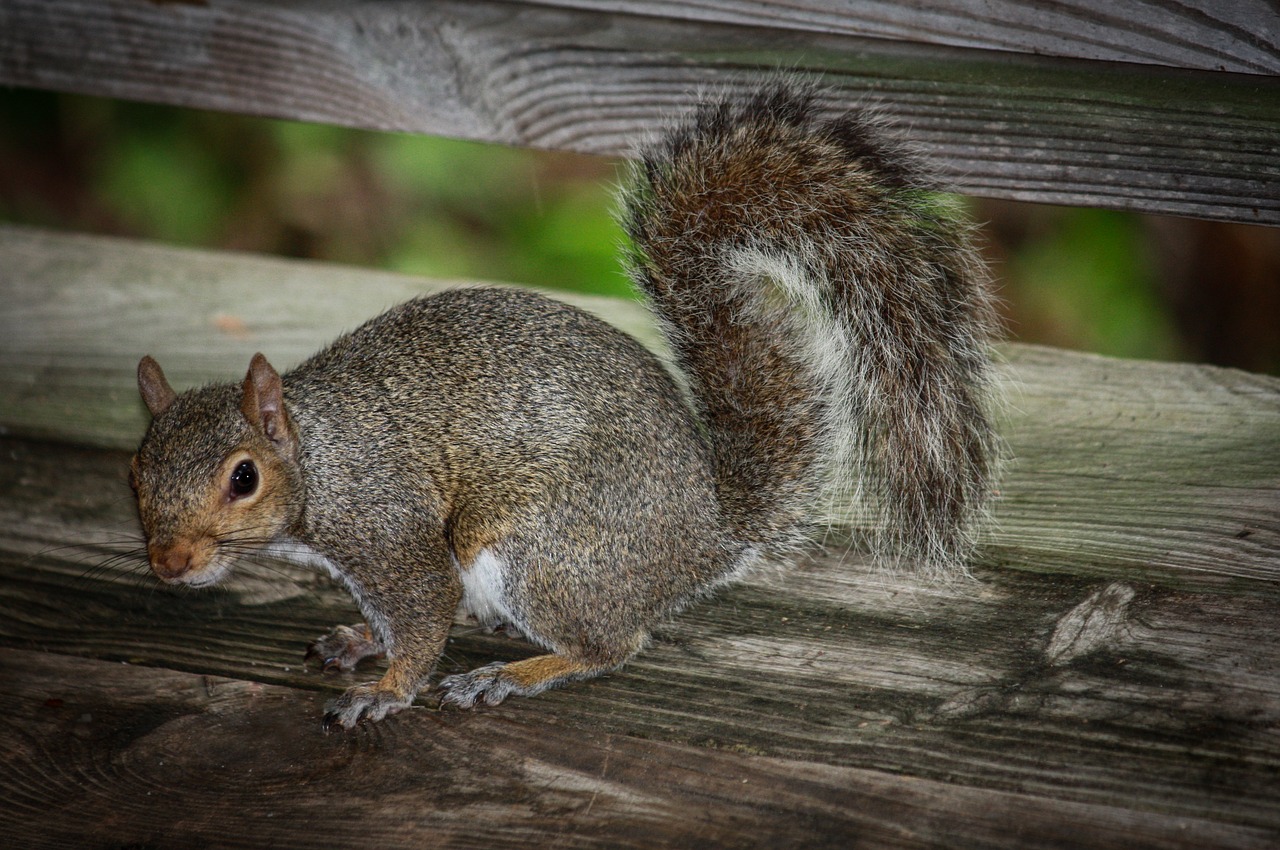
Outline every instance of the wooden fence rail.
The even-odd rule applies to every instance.
[[[0,4],[0,82],[262,115],[617,155],[708,86],[746,85],[783,67],[799,75],[820,75],[835,104],[871,97],[902,126],[959,190],[980,195],[1280,224],[1280,82],[1274,74],[1279,14],[1271,3],[1234,3],[1228,15],[1203,5],[1131,4],[1101,20],[1087,2],[1052,15],[1032,4],[1000,3],[1003,14],[974,16],[972,3],[941,3],[931,12],[897,17],[894,32],[918,25],[933,42],[864,37],[886,34],[850,8],[822,13],[816,3],[788,9],[784,26],[761,4],[699,4],[698,20],[659,17],[675,4],[527,4],[479,0],[355,3],[250,0],[162,3],[131,0],[3,0]],[[1150,62],[1085,60],[1087,45],[1129,41]],[[1044,50],[1056,20],[1078,26],[1055,50]],[[960,19],[973,21],[974,37],[938,35]],[[1213,64],[1211,55],[1235,51],[1242,62]]]

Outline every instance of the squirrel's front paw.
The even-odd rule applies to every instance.
[[[339,725],[346,729],[351,729],[362,720],[373,722],[380,721],[388,715],[396,713],[412,704],[412,697],[406,698],[392,691],[380,687],[376,682],[352,687],[327,705],[323,723],[325,730],[329,731],[334,725]]]
[[[384,647],[374,637],[370,628],[365,623],[352,626],[337,625],[330,633],[309,644],[303,660],[320,659],[324,672],[337,671],[347,672],[353,670],[363,659],[382,657],[385,653]]]
[[[441,692],[441,702],[463,708],[472,708],[481,696],[487,705],[498,705],[509,695],[519,689],[518,685],[511,677],[504,675],[505,662],[494,662],[466,673],[447,676],[441,680],[438,687]]]

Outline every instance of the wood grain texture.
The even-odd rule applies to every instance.
[[[1271,592],[1280,569],[1280,380],[1211,367],[1131,362],[1011,344],[1001,374],[1009,405],[1000,427],[1012,454],[983,559],[991,566],[1223,590],[1242,580],[1255,592]],[[323,264],[167,248],[136,242],[0,227],[0,429],[16,435],[126,449],[136,446],[147,417],[136,395],[135,368],[142,353],[156,355],[178,387],[241,377],[254,351],[263,350],[280,369],[297,363],[336,336],[401,300],[444,285],[434,281]],[[635,303],[603,299],[576,300],[651,345],[659,339],[645,311]],[[839,527],[863,527],[869,518],[856,508],[831,516]]]
[[[5,664],[0,695],[0,784],[20,829],[34,829],[38,818],[78,832],[116,805],[118,829],[160,828],[181,800],[197,807],[180,824],[215,824],[255,794],[245,813],[327,807],[381,836],[379,816],[412,806],[432,827],[451,829],[469,821],[449,804],[448,788],[469,788],[468,804],[493,815],[473,825],[479,847],[498,829],[566,829],[544,796],[572,777],[587,784],[576,812],[598,793],[596,817],[670,820],[653,846],[677,845],[710,817],[712,845],[773,846],[772,836],[810,823],[835,846],[864,830],[894,829],[904,847],[942,843],[945,830],[985,846],[1094,846],[1186,846],[1264,846],[1280,829],[1280,600],[993,570],[962,586],[938,587],[875,574],[859,558],[832,553],[783,574],[757,576],[696,606],[661,629],[652,647],[612,677],[473,713],[435,710],[429,695],[420,709],[347,738],[318,732],[323,695],[375,675],[324,676],[299,664],[305,642],[355,612],[343,593],[314,574],[289,565],[248,563],[222,588],[194,593],[161,588],[129,562],[103,563],[132,525],[123,453],[4,439],[0,469],[0,646],[42,651]],[[463,626],[454,630],[440,674],[534,654],[524,643]],[[178,799],[119,807],[120,796],[164,787]],[[734,799],[767,819],[792,811],[773,827],[741,816]],[[33,788],[29,764],[39,757],[54,768]],[[571,767],[589,751],[599,784]],[[199,674],[183,677],[137,670],[137,665]],[[1071,829],[1076,817],[1089,819],[1088,834]],[[99,660],[90,664],[59,660],[59,654]],[[318,783],[288,790],[301,775]]]
[[[989,556],[1002,566],[1054,571],[1078,571],[1122,579],[1140,574],[1153,581],[1210,585],[1236,578],[1280,578],[1280,407],[1280,380],[1216,367],[1117,360],[1089,355],[1067,355],[1051,349],[1009,346],[1004,379],[1009,405],[1003,428],[1011,456],[996,511]]]
[[[700,87],[747,86],[782,67],[829,84],[832,110],[871,97],[935,163],[942,177],[963,192],[1000,197],[1280,224],[1280,80],[1267,73],[1219,73],[942,46],[765,26],[741,26],[515,3],[467,2],[345,4],[310,0],[271,2],[148,3],[119,0],[0,0],[0,82],[273,116],[614,155],[623,154],[668,116],[688,106]]]
[[[942,0],[906,3],[891,0],[793,0],[787,3],[763,3],[746,0],[699,0],[695,3],[672,0],[528,0],[536,5],[616,11],[637,15],[715,23],[732,23],[780,30],[797,29],[1072,58],[1163,65],[1192,69],[1274,74],[1280,71],[1280,10],[1269,0],[1139,0],[1118,4],[1104,0]]]
[[[146,847],[477,847],[522,846],[656,848],[696,846],[810,848],[957,846],[956,842],[993,848],[1122,847],[1266,847],[1267,830],[1126,808],[1121,804],[1070,804],[1033,794],[977,789],[873,771],[806,763],[577,729],[545,717],[506,718],[499,712],[419,712],[349,735],[322,736],[296,716],[319,709],[315,696],[274,685],[0,649],[1,692],[0,827],[14,845],[30,848],[81,846]]]

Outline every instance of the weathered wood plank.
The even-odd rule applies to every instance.
[[[1010,405],[1004,430],[1012,458],[996,511],[990,556],[1002,566],[1208,586],[1226,578],[1280,579],[1280,380],[1234,370],[1179,364],[1127,361],[1010,345],[1004,380]]]
[[[1280,577],[1280,381],[1233,370],[1125,361],[1010,345],[1002,375],[1010,406],[1001,428],[1013,455],[984,560],[1002,567],[1222,589],[1230,581]],[[179,386],[241,376],[253,351],[262,350],[281,367],[297,362],[337,335],[391,305],[442,283],[330,265],[166,248],[133,242],[0,227],[0,428],[15,434],[122,448],[134,447],[147,422],[133,382],[136,362],[144,352],[158,357]],[[603,299],[577,301],[653,345],[658,337],[638,304]],[[831,517],[839,526],[858,525],[866,519],[856,511]],[[1250,592],[1274,593],[1276,585],[1262,584]]]
[[[747,85],[782,66],[800,75],[819,74],[831,88],[833,109],[871,95],[936,163],[944,178],[974,194],[1280,224],[1280,79],[1270,75],[1213,73],[1130,64],[1113,64],[753,26],[736,26],[514,3],[470,2],[340,4],[308,0],[277,2],[140,3],[127,0],[0,0],[0,82],[257,114],[618,155],[708,85]]]
[[[1066,804],[1036,795],[980,790],[872,771],[802,763],[582,730],[534,717],[512,720],[497,712],[411,712],[409,716],[352,734],[323,736],[296,716],[318,711],[318,700],[307,693],[249,682],[0,649],[1,787],[0,827],[13,845],[33,848],[78,846],[215,847],[459,847],[532,846],[583,847],[913,847],[966,845],[992,847],[1266,847],[1268,831],[1189,817],[1130,810],[1121,805]]]
[[[190,385],[243,372],[256,345],[281,366],[298,362],[340,334],[401,301],[464,282],[440,281],[317,262],[304,263],[224,252],[175,250],[147,243],[62,234],[0,225],[0,359],[15,371],[0,377],[0,426],[26,435],[131,448],[145,424],[145,411],[137,405],[134,372],[140,348],[162,359],[175,382]],[[564,299],[602,314],[629,332],[654,345],[659,338],[645,310],[636,303],[565,294]]]
[[[491,786],[494,759],[522,766],[591,740],[666,789],[691,781],[682,765],[716,765],[707,774],[747,779],[752,806],[790,805],[792,782],[830,775],[851,803],[830,827],[846,837],[861,826],[862,777],[877,777],[888,797],[922,787],[938,794],[938,821],[902,824],[906,843],[938,841],[936,828],[986,844],[991,822],[1034,799],[1027,828],[1067,846],[1084,839],[1062,826],[1098,810],[1096,847],[1136,840],[1132,832],[1108,836],[1114,823],[1149,823],[1154,847],[1187,828],[1184,846],[1264,846],[1280,829],[1280,603],[1274,598],[1171,591],[1131,582],[1094,582],[985,569],[980,582],[941,588],[873,574],[860,559],[833,555],[729,589],[665,625],[651,648],[615,676],[471,714],[420,712],[358,735],[354,749],[398,766],[412,752],[415,778],[447,764],[452,782],[476,788],[475,805],[503,807],[541,793],[537,771]],[[166,590],[120,563],[90,570],[114,548],[88,545],[118,538],[131,529],[124,453],[0,439],[0,645],[118,662],[95,678],[72,664],[35,657],[20,666],[42,669],[26,681],[6,668],[0,715],[9,718],[7,768],[22,773],[33,750],[74,782],[83,778],[64,758],[106,758],[106,753],[51,753],[34,742],[80,729],[91,739],[121,742],[107,765],[152,765],[159,752],[180,773],[235,755],[226,776],[272,776],[284,765],[339,758],[318,732],[319,698],[236,683],[228,705],[219,682],[191,709],[174,710],[175,689],[201,696],[200,679],[178,686],[144,676],[124,704],[98,704],[100,691],[134,674],[123,662],[327,693],[373,675],[326,676],[299,667],[305,641],[355,613],[341,592],[294,566],[246,564],[227,587],[198,593]],[[532,653],[524,643],[455,628],[441,673]],[[471,740],[449,737],[459,727],[502,740],[473,762]],[[288,808],[295,799],[271,785],[263,801]],[[91,734],[72,719],[87,714],[109,718]],[[34,716],[58,720],[42,733],[24,725]],[[1017,829],[994,843],[1016,846],[1024,839]],[[149,735],[171,721],[154,751]],[[51,697],[67,711],[41,712]],[[899,816],[916,817],[913,802]]]
[[[670,19],[739,24],[776,29],[797,29],[1103,61],[1154,64],[1193,69],[1272,74],[1280,72],[1280,10],[1268,0],[1245,0],[1227,3],[1204,0],[1114,3],[1109,0],[939,0],[905,3],[880,0],[835,3],[818,0],[796,0],[781,5],[743,0],[704,0],[696,4],[674,0],[527,0],[537,5],[605,10]]]

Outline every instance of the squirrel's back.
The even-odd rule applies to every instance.
[[[577,480],[585,464],[617,463],[619,434],[634,434],[645,446],[627,448],[645,458],[668,456],[678,468],[694,467],[709,479],[711,471],[703,440],[674,381],[657,359],[634,339],[588,313],[531,292],[507,288],[477,287],[453,290],[403,303],[341,338],[284,376],[284,393],[303,432],[304,467],[329,470],[327,479],[310,482],[312,494],[336,485],[332,471],[352,461],[351,446],[359,445],[358,465],[368,475],[386,469],[396,490],[414,486],[402,473],[418,471],[443,500],[484,498],[504,508],[546,497],[546,488]],[[640,486],[661,476],[661,466],[634,476]]]

